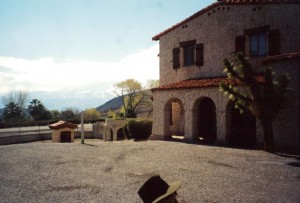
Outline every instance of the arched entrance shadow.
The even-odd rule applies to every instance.
[[[229,102],[226,109],[226,141],[228,145],[228,146],[240,148],[254,148],[256,144],[256,120],[254,116],[249,112],[240,113],[240,110],[235,108],[233,102]]]
[[[217,132],[216,111],[216,107],[213,101],[213,100],[208,97],[200,97],[195,103],[193,107],[193,132],[194,130],[193,139],[194,141],[201,144],[206,144],[210,145],[214,144],[217,139]]]

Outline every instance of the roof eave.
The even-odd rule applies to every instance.
[[[192,20],[200,15],[201,15],[216,7],[217,6],[219,6],[223,4],[223,2],[216,2],[202,9],[189,17],[182,21],[176,24],[162,32],[156,35],[151,39],[154,41],[158,41],[160,38],[162,36],[179,27],[188,22]]]

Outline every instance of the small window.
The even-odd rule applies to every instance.
[[[254,34],[250,35],[250,56],[258,57],[261,56],[266,56],[267,54],[267,37],[266,33],[257,33],[259,34]]]
[[[190,66],[195,64],[195,48],[194,44],[192,45],[187,45],[183,47],[184,57],[184,66]]]

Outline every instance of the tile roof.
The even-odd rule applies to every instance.
[[[296,53],[291,53],[278,55],[272,56],[267,57],[263,62],[265,64],[272,62],[280,61],[282,60],[286,60],[300,58],[300,52],[294,52]]]
[[[181,89],[185,89],[204,88],[215,87],[219,87],[219,84],[222,83],[234,85],[238,85],[238,82],[232,79],[230,79],[226,77],[218,77],[216,78],[211,78],[199,79],[195,79],[185,80],[170,84],[164,85],[162,85],[156,88],[153,88],[152,91],[168,90]],[[264,77],[262,76],[257,76],[256,78],[258,82],[264,82]]]
[[[59,121],[59,122],[51,124],[50,126],[49,124],[49,128],[52,129],[58,130],[59,129],[66,128],[64,127],[74,129],[78,127],[78,125],[76,124],[71,123],[64,121]]]
[[[160,37],[177,28],[183,25],[197,17],[211,10],[216,7],[220,6],[229,5],[256,5],[275,4],[300,4],[300,0],[218,0],[218,1],[202,9],[191,16],[180,22],[167,29],[156,35],[151,39],[156,41],[159,40]]]
[[[218,2],[221,2],[228,5],[229,4],[287,4],[285,3],[290,4],[299,3],[299,0],[218,0]]]

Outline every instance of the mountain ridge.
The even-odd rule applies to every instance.
[[[97,107],[96,108],[97,111],[101,112],[105,112],[109,110],[110,110],[114,111],[113,110],[119,109],[121,108],[123,104],[122,103],[122,97],[120,96],[118,96],[114,98],[101,105]]]

